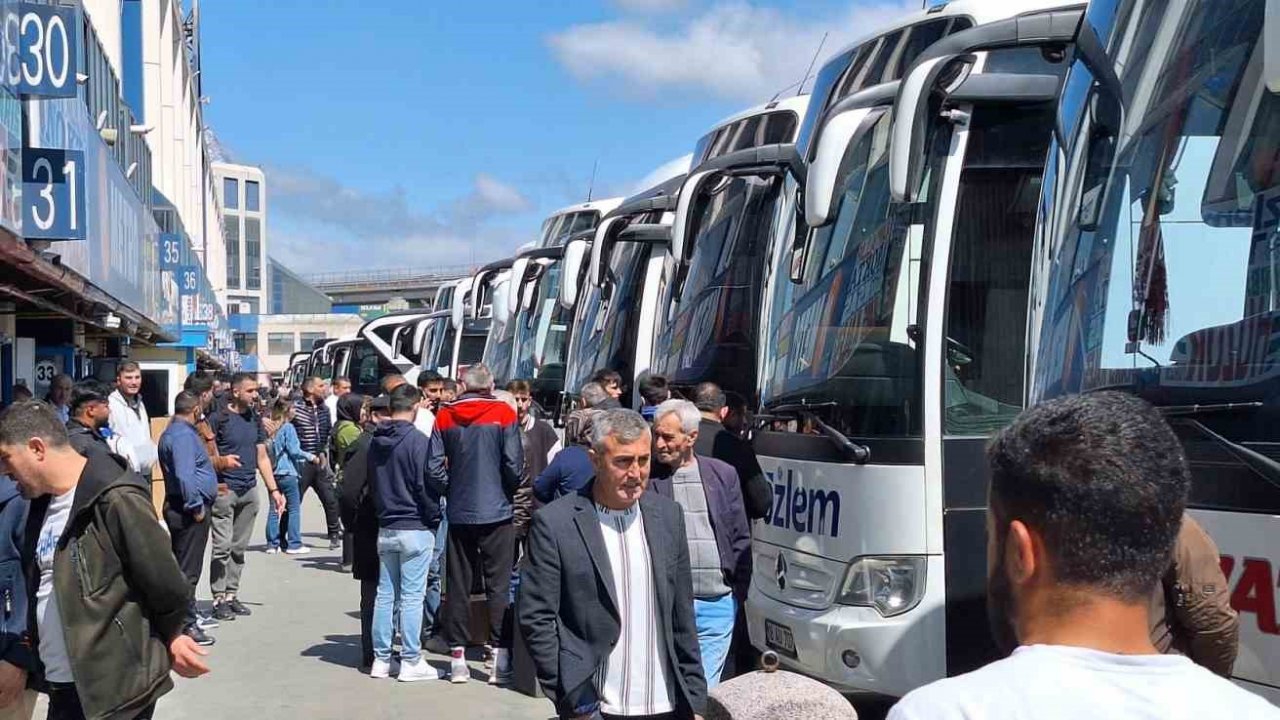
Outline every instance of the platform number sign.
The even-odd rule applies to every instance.
[[[45,359],[41,359],[35,366],[35,384],[39,386],[50,385],[55,377],[59,374],[58,369],[53,361]]]
[[[0,35],[0,58],[3,62],[3,79],[6,85],[22,94],[46,97],[75,97],[77,93],[77,42],[79,25],[75,8],[25,2],[5,11],[3,19],[3,31]]]
[[[177,272],[177,278],[179,290],[179,296],[193,296],[198,295],[200,287],[200,280],[201,268],[197,265],[183,265],[178,267]]]
[[[23,201],[24,209],[23,224],[24,236],[29,239],[70,240],[85,240],[85,183],[84,155],[82,151],[39,148],[24,148],[22,154]]]
[[[177,271],[182,261],[182,252],[183,246],[181,234],[163,233],[159,235],[160,265],[160,270]]]

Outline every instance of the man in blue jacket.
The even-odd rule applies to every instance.
[[[28,671],[32,669],[34,658],[31,649],[31,639],[28,630],[28,596],[24,574],[20,570],[0,575],[0,597],[3,597],[4,632],[0,634],[0,720],[30,720],[37,693],[26,689]],[[29,501],[21,496],[17,483],[8,475],[0,475],[0,567],[19,567],[22,542]]]
[[[175,397],[173,418],[159,440],[158,455],[165,486],[164,520],[169,529],[174,554],[191,588],[191,600],[186,631],[200,646],[212,645],[215,641],[197,625],[195,593],[202,573],[203,559],[210,535],[212,506],[217,496],[217,477],[203,439],[195,428],[202,405],[202,398],[196,392],[184,391]]]
[[[446,505],[449,526],[446,561],[446,586],[452,590],[446,594],[443,616],[444,637],[451,649],[451,682],[466,683],[470,676],[464,653],[469,636],[469,594],[476,566],[483,565],[490,629],[490,642],[495,649],[494,666],[489,683],[497,685],[510,679],[511,622],[508,592],[514,559],[515,539],[512,498],[520,483],[524,460],[516,409],[493,396],[494,381],[491,371],[482,364],[470,365],[463,378],[466,390],[457,400],[442,405],[437,414],[434,435],[439,440],[437,456],[432,463],[432,475],[440,483],[444,477],[447,457],[449,491]]]
[[[400,682],[438,678],[435,672],[422,656],[420,642],[426,580],[434,543],[434,531],[441,522],[440,500],[448,485],[440,472],[429,472],[428,465],[433,461],[438,462],[442,454],[431,447],[440,439],[427,437],[414,427],[413,421],[421,396],[416,387],[403,383],[390,392],[390,420],[379,425],[374,432],[368,451],[368,478],[378,519],[377,548],[380,566],[372,627],[374,659],[369,676],[379,678],[389,677],[395,609],[399,604],[402,640]]]
[[[737,472],[728,463],[694,454],[701,416],[696,406],[687,400],[672,399],[659,404],[655,411],[654,452],[658,465],[650,482],[650,490],[675,501],[683,508],[691,571],[696,625],[707,687],[714,688],[721,678],[730,647],[738,604],[746,600],[751,568],[750,533]]]

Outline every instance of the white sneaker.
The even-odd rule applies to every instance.
[[[451,667],[450,682],[456,684],[467,683],[470,679],[470,670],[465,658],[465,656],[454,655],[451,659]]]
[[[311,547],[303,545],[296,548],[290,548],[283,551],[287,554],[292,555],[298,555],[307,554],[311,552]]]
[[[277,554],[281,552],[279,547],[272,546],[266,549],[266,554]]]
[[[424,680],[439,680],[439,673],[424,658],[420,657],[416,663],[408,664],[402,663],[398,678],[399,682],[412,682]]]
[[[511,683],[512,679],[512,667],[510,650],[503,648],[496,648],[494,654],[493,667],[488,679],[488,685],[506,685]]]
[[[375,658],[371,667],[369,677],[377,679],[384,679],[390,677],[391,663],[389,660],[380,660]]]

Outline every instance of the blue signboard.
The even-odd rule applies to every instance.
[[[80,27],[74,7],[64,7],[26,2],[17,3],[16,11],[5,12],[3,39],[3,71],[5,83],[21,94],[45,97],[69,98],[77,96],[77,41]]]
[[[84,155],[82,151],[38,148],[26,148],[22,155],[23,217],[24,236],[30,239],[66,240],[82,240],[86,238],[85,181]]]
[[[182,235],[175,233],[160,233],[159,238],[160,270],[176,271],[183,262],[185,243]]]
[[[182,265],[177,268],[177,277],[179,293],[180,296],[193,296],[198,295],[201,288],[203,273],[201,266],[197,265]]]

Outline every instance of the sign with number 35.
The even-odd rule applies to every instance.
[[[83,151],[39,148],[23,148],[22,158],[23,204],[23,236],[30,239],[67,240],[82,240],[86,238],[85,225],[84,156]]]

